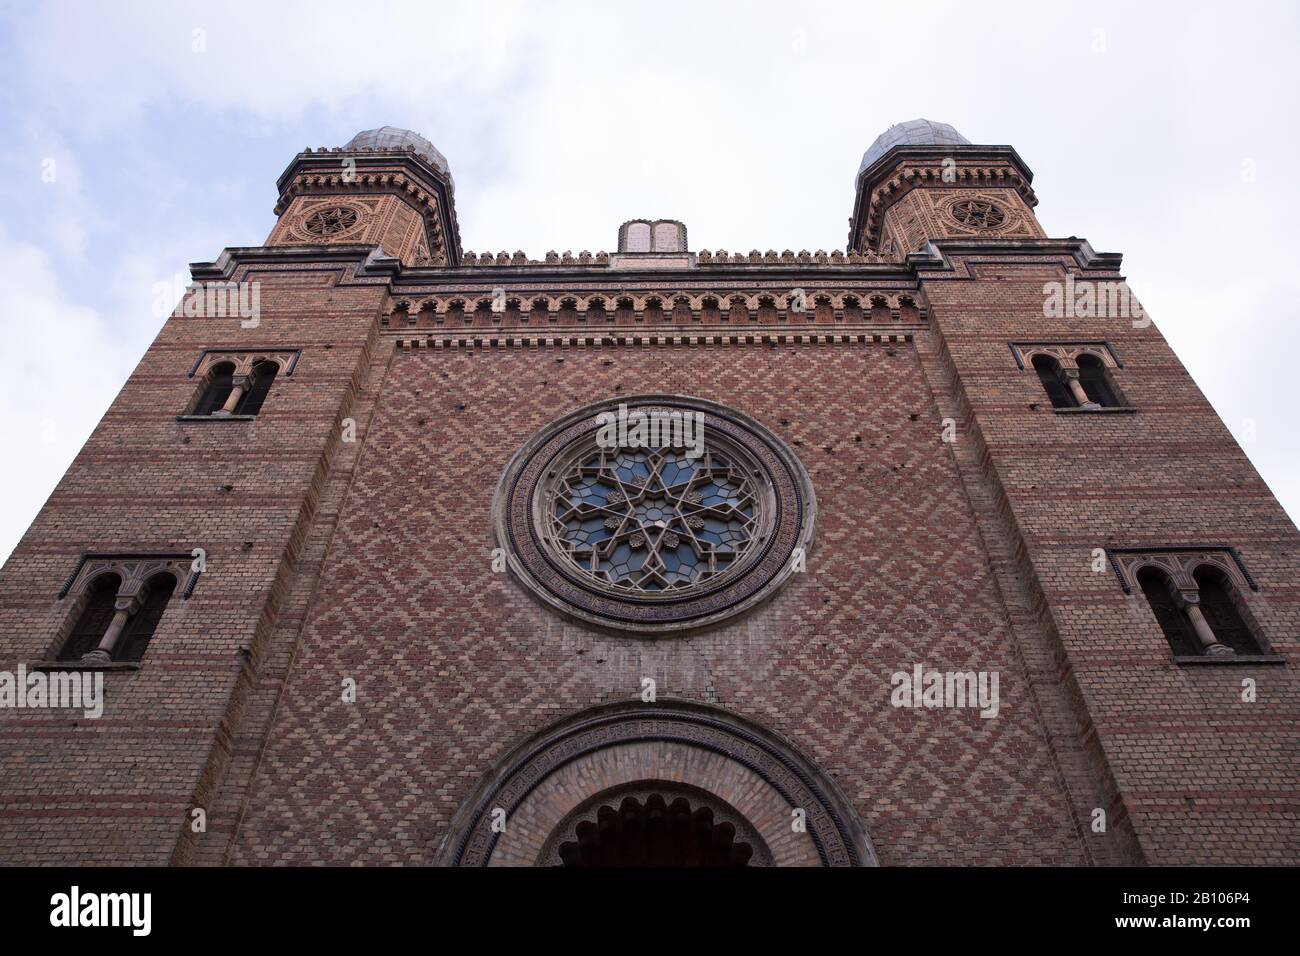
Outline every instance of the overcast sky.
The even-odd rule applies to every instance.
[[[270,2],[197,4],[132,2],[9,4],[0,15],[0,339],[7,349],[0,384],[0,434],[7,459],[1,472],[0,559],[10,553],[164,321],[153,306],[156,283],[188,280],[188,262],[214,260],[225,246],[260,245],[273,225],[276,177],[304,146],[341,146],[359,129],[388,124],[415,129],[450,160],[465,250],[609,250],[628,217],[672,217],[687,223],[692,249],[843,249],[861,152],[890,124],[919,116],[949,122],[974,143],[1012,144],[1035,172],[1039,219],[1050,236],[1083,236],[1098,250],[1123,253],[1129,283],[1293,518],[1300,514],[1300,462],[1293,367],[1300,352],[1297,275],[1300,39],[1296,6],[1283,3],[874,3],[492,3]]]

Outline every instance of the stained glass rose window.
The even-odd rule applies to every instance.
[[[812,488],[798,459],[767,429],[745,416],[697,399],[652,396],[602,404],[581,410],[546,428],[512,458],[497,494],[494,523],[513,570],[544,601],[567,615],[610,627],[649,633],[703,627],[749,608],[805,564],[814,510]]]

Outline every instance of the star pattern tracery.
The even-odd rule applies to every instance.
[[[951,207],[951,215],[958,222],[975,228],[988,229],[996,228],[1004,224],[1006,220],[1006,215],[1002,209],[994,203],[980,200],[964,200],[956,203]]]
[[[312,235],[322,237],[339,234],[353,228],[358,223],[358,216],[356,210],[342,206],[314,210],[304,221],[303,228]]]
[[[552,537],[559,550],[583,572],[606,586],[634,592],[672,592],[703,583],[735,566],[757,540],[758,512],[755,485],[732,457],[707,446],[700,457],[690,458],[680,449],[594,449],[575,460],[552,485],[549,507]]]

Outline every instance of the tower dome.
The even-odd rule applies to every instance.
[[[897,146],[968,146],[972,144],[951,125],[926,119],[914,119],[890,126],[885,132],[878,136],[864,154],[859,169],[859,175],[882,157],[891,149]]]
[[[421,135],[410,130],[391,126],[384,126],[359,132],[342,148],[346,150],[359,150],[368,149],[385,150],[413,148],[416,154],[421,156],[450,180],[451,176],[448,162],[444,155],[430,142]]]

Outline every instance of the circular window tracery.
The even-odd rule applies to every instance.
[[[327,237],[344,233],[356,227],[359,221],[357,210],[347,206],[332,206],[318,209],[308,215],[304,221],[303,227],[308,234],[319,237]]]
[[[982,200],[962,200],[953,204],[949,213],[958,223],[975,228],[984,229],[998,228],[1006,222],[1006,214],[1003,209],[994,203]]]
[[[570,616],[607,627],[643,632],[675,631],[705,626],[743,611],[762,600],[788,577],[811,539],[815,505],[810,482],[794,454],[757,422],[710,402],[674,396],[650,396],[603,403],[576,412],[545,429],[514,456],[498,488],[494,517],[497,535],[517,576],[547,604]]]
[[[549,539],[554,548],[590,579],[593,586],[629,593],[655,593],[685,589],[716,579],[739,566],[758,540],[764,517],[756,464],[735,447],[719,448],[716,440],[696,456],[681,448],[604,448],[595,443],[579,447],[542,490],[544,507],[550,514]]]

